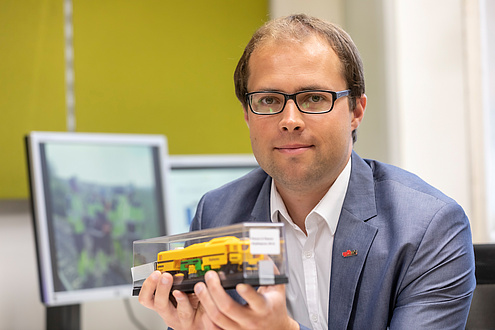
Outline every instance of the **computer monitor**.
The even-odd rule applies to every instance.
[[[466,329],[495,329],[495,249],[495,244],[474,244],[475,263],[476,287],[474,291],[467,322]]]
[[[26,138],[31,194],[39,273],[41,300],[47,307],[77,304],[88,301],[132,296],[131,268],[133,263],[133,240],[148,238],[165,235],[167,214],[166,204],[169,165],[166,138],[160,135],[104,134],[52,132],[32,132]]]
[[[198,203],[203,194],[210,190],[217,188],[248,173],[259,166],[252,154],[224,154],[222,155],[170,155],[171,170],[170,175],[170,216],[167,223],[168,234],[174,234],[183,233],[188,231]]]

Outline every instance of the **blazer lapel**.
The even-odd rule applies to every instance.
[[[351,315],[356,290],[367,256],[378,229],[365,222],[376,215],[375,195],[372,169],[358,156],[353,151],[352,158],[352,165],[350,181],[334,239],[332,258],[332,267],[330,285],[330,296],[328,322],[330,329],[346,329]]]
[[[270,176],[266,175],[266,179],[263,184],[258,194],[258,196],[252,211],[251,214],[250,222],[271,222],[270,205],[270,200],[271,184],[272,180]]]

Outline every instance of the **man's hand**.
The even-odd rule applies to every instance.
[[[257,291],[247,284],[238,284],[236,289],[239,294],[247,303],[247,305],[242,305],[233,300],[222,287],[218,274],[213,271],[208,271],[205,276],[206,285],[201,282],[196,284],[194,289],[201,305],[201,312],[204,326],[209,329],[281,329],[285,330],[292,329],[299,329],[298,323],[289,317],[286,308],[285,285],[264,286],[259,288]]]
[[[161,274],[160,271],[155,271],[144,282],[139,295],[139,302],[144,306],[157,312],[168,326],[176,330],[187,329],[203,329],[202,319],[203,310],[199,306],[199,302],[197,298],[194,294],[188,295],[175,289],[172,293],[177,303],[175,307],[170,298],[170,292],[173,282],[173,276],[168,273]]]

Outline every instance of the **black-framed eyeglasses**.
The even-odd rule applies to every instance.
[[[339,91],[338,92],[323,90],[308,90],[302,91],[292,94],[287,94],[282,92],[270,91],[262,91],[246,93],[246,100],[249,105],[251,111],[256,114],[263,115],[271,115],[281,113],[284,109],[288,100],[292,98],[300,112],[310,114],[320,114],[329,112],[333,109],[335,101],[340,98],[350,94],[350,90]]]

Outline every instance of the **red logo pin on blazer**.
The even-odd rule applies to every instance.
[[[357,250],[348,250],[344,252],[342,254],[343,257],[357,256]]]

